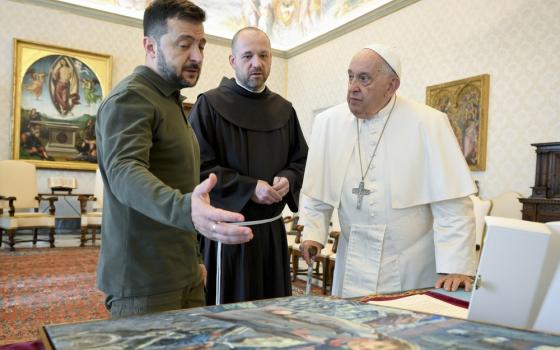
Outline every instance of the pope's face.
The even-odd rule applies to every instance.
[[[253,91],[258,91],[263,88],[270,73],[272,57],[270,44],[265,34],[259,31],[247,30],[240,33],[238,37],[229,59],[231,65],[235,72],[236,80],[245,87]]]
[[[373,116],[387,104],[392,95],[392,82],[395,78],[385,72],[383,69],[384,62],[378,54],[368,49],[363,49],[354,56],[351,61],[348,70],[348,83],[347,102],[352,113],[358,118],[367,118]]]
[[[158,73],[168,81],[180,85],[182,88],[195,86],[200,75],[203,58],[203,53],[206,42],[204,30],[202,23],[195,23],[173,18],[167,20],[167,33],[162,35],[157,46],[157,67]]]

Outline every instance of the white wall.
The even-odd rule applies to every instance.
[[[136,67],[144,62],[144,54],[142,46],[142,29],[135,27],[107,22],[41,6],[4,0],[0,0],[0,21],[1,25],[0,38],[0,91],[0,159],[11,159],[12,120],[13,110],[12,104],[13,80],[13,38],[87,51],[112,55],[113,59],[112,85],[116,84]],[[206,47],[202,74],[197,87],[190,89],[185,89],[181,92],[187,97],[187,101],[194,102],[198,94],[216,87],[223,76],[231,77],[234,73],[228,63],[229,47],[209,43]],[[93,193],[94,172],[52,170],[39,170],[39,192],[48,192],[47,178],[54,175],[65,176],[73,176],[77,178],[79,187],[75,193]],[[285,59],[274,57],[272,71],[267,84],[274,91],[285,96],[286,88],[287,63]]]
[[[560,141],[560,0],[528,0],[423,0],[352,32],[290,59],[288,63],[288,98],[294,103],[306,135],[310,135],[312,111],[345,101],[348,64],[353,54],[365,45],[372,42],[388,43],[397,47],[402,59],[402,79],[399,93],[418,101],[425,101],[425,87],[485,73],[490,74],[490,96],[486,171],[474,173],[474,177],[480,181],[482,197],[490,198],[506,190],[515,190],[527,196],[534,181],[536,155],[531,143]]]

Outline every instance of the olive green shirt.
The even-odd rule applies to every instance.
[[[104,202],[102,222],[102,242],[97,273],[97,286],[107,294],[118,296],[141,296],[157,294],[186,287],[201,279],[196,234],[191,218],[191,192],[199,182],[200,155],[198,143],[183,111],[178,86],[170,83],[146,66],[139,66],[113,89],[100,106],[97,117],[96,132],[99,165],[104,184]]]

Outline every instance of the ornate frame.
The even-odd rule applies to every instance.
[[[471,170],[476,171],[482,171],[486,169],[486,153],[488,114],[489,93],[489,74],[478,75],[464,79],[426,87],[426,103],[431,106],[447,114],[462,151]]]
[[[12,158],[26,160],[41,168],[77,170],[95,170],[97,166],[95,135],[94,127],[97,111],[102,99],[106,97],[111,87],[112,57],[107,55],[14,39],[12,147]]]

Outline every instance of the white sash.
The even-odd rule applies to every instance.
[[[344,266],[345,271],[341,271],[343,276],[342,297],[352,297],[363,296],[374,293],[377,291],[381,262],[384,237],[385,237],[386,225],[359,225],[355,224],[351,226],[346,259]]]

